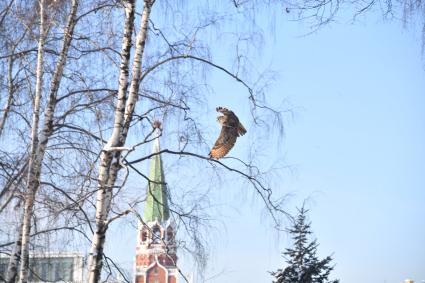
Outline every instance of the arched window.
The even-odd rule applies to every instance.
[[[167,240],[169,243],[173,243],[174,241],[174,232],[172,228],[170,227],[168,227],[167,232]]]
[[[142,230],[141,237],[142,242],[145,242],[147,240],[148,234],[146,230],[144,230],[146,229]]]
[[[152,230],[152,243],[155,244],[159,244],[161,240],[161,231],[159,227],[158,226],[154,226]]]

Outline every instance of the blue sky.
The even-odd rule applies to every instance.
[[[264,47],[254,65],[276,71],[278,75],[267,91],[268,102],[273,105],[282,105],[293,112],[285,116],[285,135],[280,142],[268,137],[259,143],[267,149],[260,158],[262,166],[282,165],[274,180],[276,194],[293,196],[286,203],[288,211],[292,212],[306,200],[314,233],[320,243],[319,252],[323,257],[332,253],[336,264],[333,276],[345,283],[400,282],[409,277],[420,283],[425,278],[425,74],[418,28],[404,29],[400,23],[383,22],[371,16],[353,24],[334,23],[309,36],[300,36],[310,31],[306,26],[276,18],[273,31],[264,29]],[[211,282],[254,283],[272,281],[268,271],[273,271],[285,264],[279,253],[291,244],[287,234],[276,234],[255,195],[249,192],[243,193],[229,181],[214,196],[214,201],[220,204],[219,227],[215,231],[209,244],[211,255],[205,277]],[[249,121],[249,111],[242,99],[247,95],[240,86],[213,71],[209,82],[214,87],[214,95],[208,98],[211,109],[207,114],[212,129],[216,127],[214,107],[220,105],[227,106],[237,112],[242,121]],[[133,253],[125,252],[132,249],[132,235],[116,235],[127,239],[126,247],[114,252],[126,263],[132,262]],[[245,156],[250,142],[249,135],[240,139],[232,152],[232,156]],[[188,259],[181,257],[180,263]]]
[[[425,279],[425,80],[418,33],[401,28],[400,24],[371,21],[353,24],[334,24],[306,37],[298,37],[308,30],[298,24],[277,24],[275,40],[269,45],[262,57],[265,65],[270,62],[271,68],[279,72],[278,78],[273,84],[268,94],[275,106],[285,99],[293,114],[285,119],[285,136],[277,154],[290,169],[282,169],[279,190],[293,195],[288,204],[288,210],[301,205],[305,197],[315,235],[320,243],[319,252],[324,256],[332,253],[336,264],[334,276],[344,282],[401,282],[408,277],[420,282]],[[226,222],[226,232],[222,239],[218,239],[211,263],[210,276],[218,275],[207,282],[271,282],[271,277],[266,273],[284,264],[278,253],[290,244],[287,234],[278,236],[266,225],[260,209],[255,210],[251,204],[235,203],[234,198],[229,205],[237,206],[237,212],[230,215]],[[276,155],[272,151],[265,159],[273,160]],[[222,91],[233,86],[225,84]]]

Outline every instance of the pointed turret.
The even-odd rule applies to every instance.
[[[167,199],[167,190],[164,175],[162,161],[160,154],[156,154],[160,152],[159,133],[159,128],[156,131],[157,136],[153,142],[153,148],[152,153],[156,155],[151,157],[150,166],[149,182],[147,192],[147,197],[144,209],[144,221],[149,222],[154,221],[158,221],[163,222],[169,219],[169,211]]]
[[[156,121],[154,124],[156,137],[153,142],[152,156],[150,162],[149,182],[147,188],[147,195],[144,210],[143,221],[139,222],[138,237],[136,248],[135,269],[135,283],[177,283],[178,271],[176,265],[177,261],[175,235],[175,223],[170,218],[170,213],[167,199],[167,187],[165,181],[163,167],[160,153],[160,145],[159,140],[161,123]]]

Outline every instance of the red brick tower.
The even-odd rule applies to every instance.
[[[176,266],[177,261],[175,239],[175,226],[169,217],[169,210],[167,200],[167,190],[165,182],[161,158],[159,154],[152,157],[150,162],[150,173],[149,177],[150,181],[147,191],[147,197],[144,209],[143,223],[139,223],[136,248],[135,271],[135,283],[177,283],[178,273]],[[159,138],[156,138],[153,146],[153,153],[157,153],[160,151],[159,142]]]

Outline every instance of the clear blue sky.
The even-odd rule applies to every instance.
[[[333,253],[336,265],[334,275],[345,283],[400,282],[409,277],[420,283],[425,278],[425,74],[421,58],[419,37],[417,33],[405,31],[399,24],[371,22],[352,24],[335,24],[307,37],[295,37],[307,31],[298,25],[278,26],[276,40],[264,58],[273,61],[272,68],[279,71],[280,75],[270,91],[274,101],[285,98],[294,111],[294,118],[286,118],[286,135],[280,148],[285,154],[284,163],[292,167],[282,174],[281,191],[295,194],[289,203],[291,210],[306,198],[315,235],[321,245],[318,250],[323,256]],[[208,282],[271,282],[264,270],[275,270],[284,261],[277,253],[290,243],[285,235],[279,239],[263,225],[258,213],[249,206],[243,206],[228,220],[226,237],[230,238],[216,250],[211,273],[225,271],[222,275]]]
[[[285,136],[277,148],[274,140],[265,139],[266,155],[261,158],[264,166],[269,166],[275,162],[289,166],[281,169],[275,182],[277,194],[293,194],[287,203],[288,210],[293,212],[306,198],[314,233],[320,243],[319,252],[322,256],[333,254],[336,265],[333,275],[345,283],[401,282],[408,277],[420,282],[425,279],[425,81],[424,62],[421,57],[419,29],[414,31],[404,30],[400,23],[383,23],[372,16],[354,24],[335,23],[309,36],[299,37],[309,31],[299,24],[277,19],[274,31],[265,30],[265,47],[257,64],[261,67],[267,66],[280,73],[268,90],[269,102],[276,105],[285,99],[287,108],[293,110],[293,116],[285,115]],[[247,283],[272,282],[268,271],[273,271],[285,264],[279,253],[291,243],[285,234],[278,235],[272,230],[259,201],[253,201],[252,193],[241,193],[241,188],[233,188],[230,182],[221,191],[227,192],[213,200],[221,204],[221,222],[210,243],[211,255],[205,277],[212,283]],[[214,96],[208,99],[212,109],[207,115],[214,121],[214,106],[224,104],[239,114],[242,121],[249,121],[249,111],[231,94],[241,92],[241,97],[246,95],[240,87],[212,72],[210,84],[214,87]],[[119,251],[109,246],[126,263],[132,262],[134,246],[129,235],[120,235],[128,243]],[[240,139],[232,155],[243,156],[250,139]],[[266,35],[275,32],[274,37]]]

